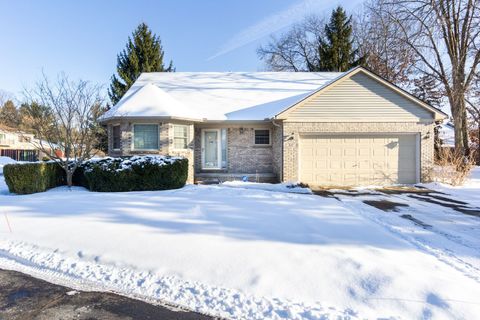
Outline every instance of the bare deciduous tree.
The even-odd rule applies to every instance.
[[[480,164],[480,73],[476,78],[475,82],[470,91],[470,93],[466,101],[466,105],[467,111],[469,115],[470,121],[470,129],[473,134],[473,141],[476,148],[477,160],[477,164]]]
[[[272,36],[270,42],[266,45],[259,48],[257,52],[261,60],[264,60],[268,68],[274,71],[313,71],[319,64],[319,54],[318,49],[321,43],[321,40],[324,35],[324,27],[325,23],[323,19],[317,16],[309,16],[301,22],[294,25],[290,30],[283,34],[278,38]]]
[[[387,14],[398,27],[401,35],[398,39],[411,48],[420,62],[415,65],[417,69],[438,79],[442,84],[449,101],[455,126],[455,148],[463,154],[469,154],[465,99],[480,62],[480,0],[385,0],[384,14]]]
[[[97,123],[98,116],[101,114],[102,104],[104,100],[101,95],[101,87],[94,85],[82,80],[72,81],[63,74],[57,77],[56,83],[51,83],[45,75],[36,85],[34,89],[26,92],[29,107],[26,112],[29,124],[39,141],[34,144],[37,149],[47,155],[65,170],[68,186],[72,186],[73,174],[83,160],[90,159],[95,153],[94,147],[97,137],[98,131],[103,129]],[[61,151],[62,154],[54,151]]]
[[[398,37],[402,35],[397,24],[391,23],[390,15],[392,11],[384,1],[380,0],[372,0],[365,3],[363,11],[354,18],[354,39],[357,43],[359,50],[359,55],[364,57],[365,61],[364,65],[371,70],[389,81],[403,88],[407,88],[414,72],[415,55],[413,49],[403,41],[399,41]],[[385,13],[388,10],[389,14]]]

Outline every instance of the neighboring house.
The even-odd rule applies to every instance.
[[[41,141],[44,146],[51,146],[48,142],[35,138],[34,134],[32,134],[0,124],[0,156],[6,156],[18,161],[37,161],[42,159],[47,156],[44,152],[40,152],[37,147]],[[63,156],[62,152],[57,149],[55,152],[58,156]],[[52,152],[49,147],[45,147],[46,151],[50,154]]]
[[[453,123],[447,119],[440,124],[438,128],[438,133],[440,141],[441,146],[444,147],[450,148],[454,148],[455,144],[455,140],[454,127]]]
[[[0,156],[6,156],[18,161],[34,161],[38,160],[38,152],[34,147],[32,143],[34,140],[34,135],[23,132],[17,130],[0,124]]]
[[[109,155],[114,156],[151,153],[186,156],[190,162],[189,181],[238,179],[247,176],[250,180],[271,181],[299,181],[312,185],[382,185],[398,183],[414,183],[427,180],[434,159],[434,122],[446,118],[444,113],[421,101],[364,68],[359,67],[343,73],[264,72],[224,73],[143,73],[117,104],[103,116],[102,122],[108,126],[109,144]]]

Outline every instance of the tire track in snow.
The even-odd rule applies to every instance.
[[[363,203],[362,200],[367,198],[370,196],[357,196],[354,200],[351,196],[337,195],[338,201],[342,202],[348,208],[354,212],[359,214],[363,217],[383,227],[388,231],[396,235],[423,251],[435,257],[440,261],[454,268],[459,271],[464,275],[480,283],[480,269],[458,257],[453,251],[447,248],[438,249],[430,242],[425,240],[424,237],[412,236],[406,234],[399,229],[398,225],[394,225],[390,224],[380,217],[386,213],[392,215],[387,218],[387,220],[401,219],[398,221],[404,222],[405,220],[393,212],[386,212]],[[438,236],[443,237],[447,240],[453,242],[457,245],[463,245],[446,238],[441,234],[435,232],[433,227],[427,230],[422,228],[422,232],[430,232]],[[418,231],[417,227],[411,226],[408,228],[411,235]],[[384,197],[384,200],[391,200],[387,197]],[[375,197],[378,201],[378,196]],[[467,246],[469,249],[473,249]]]

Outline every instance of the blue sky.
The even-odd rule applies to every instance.
[[[50,78],[63,71],[74,79],[80,78],[108,86],[110,77],[115,71],[116,55],[124,48],[127,38],[140,22],[145,22],[161,37],[167,60],[173,59],[177,71],[260,71],[264,69],[263,63],[257,58],[256,48],[267,41],[270,34],[284,30],[307,14],[316,13],[328,15],[333,7],[340,2],[349,12],[359,7],[360,0],[346,1],[311,0],[187,0],[165,1],[85,0],[79,1],[0,0],[0,89],[14,94],[19,98],[24,87],[30,87],[40,76],[43,69]]]

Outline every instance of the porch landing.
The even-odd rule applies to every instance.
[[[210,173],[195,173],[194,184],[218,184],[227,181],[241,181],[246,177],[249,182],[274,183],[277,183],[278,181],[276,174],[272,173],[220,173],[214,172]]]

